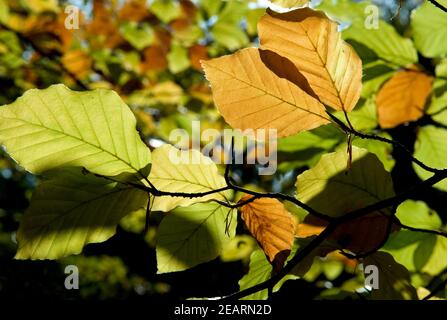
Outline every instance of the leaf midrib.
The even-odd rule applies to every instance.
[[[274,94],[267,91],[257,86],[252,83],[245,81],[237,76],[237,75],[226,71],[217,67],[213,65],[209,65],[209,67],[216,69],[221,72],[226,74],[247,85],[256,89],[281,101],[305,112],[308,113],[312,114],[321,118],[327,121],[331,121],[327,118],[323,117],[323,116],[312,111],[311,110],[302,108],[297,105],[287,101],[279,97]],[[293,86],[297,87],[298,88],[297,86],[293,84]],[[308,94],[304,92],[303,90],[304,94]]]
[[[125,164],[134,171],[140,175],[144,180],[144,176],[139,169],[135,168],[132,164],[123,159],[116,154],[113,153],[99,146],[75,136],[71,135],[64,131],[60,131],[53,128],[48,127],[42,124],[38,124],[31,122],[18,118],[10,118],[1,116],[2,119],[10,120],[19,121],[32,126],[43,128],[50,131],[61,134],[65,135],[65,136],[84,143],[96,148],[110,155]]]

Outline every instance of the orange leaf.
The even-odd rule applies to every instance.
[[[360,96],[362,84],[361,80],[362,74],[362,62],[352,47],[342,40],[337,23],[333,22],[322,12],[307,8],[303,8],[284,13],[277,13],[270,10],[259,21],[258,26],[261,48],[274,51],[293,62],[298,70],[308,82],[306,92],[319,98],[321,102],[337,110],[351,111],[355,106]]]
[[[202,62],[207,78],[211,83],[215,104],[224,118],[232,127],[242,129],[277,129],[277,137],[282,137],[292,135],[300,131],[313,129],[329,122],[323,105],[316,99],[305,92],[301,87],[305,87],[304,80],[290,61],[271,51],[252,48],[245,48],[233,54]]]
[[[241,207],[241,216],[251,234],[255,237],[272,264],[275,270],[279,270],[283,265],[289,255],[294,241],[295,221],[292,215],[287,211],[282,203],[276,199],[264,198],[259,198]],[[253,196],[246,195],[241,198],[240,202],[246,201]]]
[[[73,74],[79,79],[81,79],[86,76],[89,72],[92,64],[92,61],[88,54],[80,50],[76,50],[74,51],[70,51],[64,54],[62,58],[62,63],[66,69],[70,71]]]
[[[379,123],[382,128],[391,128],[409,121],[414,121],[423,116],[425,103],[432,90],[433,77],[416,70],[406,70],[398,72],[388,81],[384,85],[380,90],[376,99]]]

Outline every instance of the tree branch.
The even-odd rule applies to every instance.
[[[434,230],[419,228],[412,227],[404,224],[400,222],[400,220],[396,217],[394,217],[393,222],[394,223],[402,228],[412,231],[416,232],[432,234],[443,237],[447,238],[447,233],[439,230]]]
[[[328,225],[322,232],[311,241],[308,245],[297,251],[293,258],[276,274],[269,279],[254,286],[227,296],[222,298],[221,300],[236,300],[265,289],[268,289],[269,287],[273,287],[299,264],[303,260],[315,249],[322,243],[334,232],[336,228],[336,224],[334,223]]]
[[[428,1],[441,10],[447,13],[447,8],[440,4],[438,1],[434,0],[428,0]]]
[[[362,139],[366,139],[375,140],[387,143],[399,148],[404,151],[411,160],[413,162],[419,166],[427,171],[435,173],[443,170],[441,169],[433,168],[425,164],[413,156],[412,154],[404,145],[397,141],[378,136],[369,134],[365,134],[355,130],[352,126],[348,126],[343,122],[332,114],[327,112],[331,119],[342,128],[345,132],[350,133]]]

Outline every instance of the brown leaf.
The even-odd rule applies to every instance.
[[[416,70],[404,70],[396,73],[391,79],[386,82],[379,92],[376,99],[379,123],[382,128],[392,128],[396,126],[410,121],[414,121],[423,116],[426,101],[432,90],[433,77]]]
[[[303,79],[288,59],[282,57],[270,51],[260,50],[253,48],[245,48],[233,54],[202,62],[207,78],[211,83],[215,104],[224,118],[232,127],[242,129],[276,129],[278,137],[282,137],[292,135],[300,131],[313,129],[329,122],[324,106],[316,99],[305,92],[297,84],[301,83]],[[279,75],[270,69],[283,70]],[[263,60],[267,60],[270,64],[268,68]]]
[[[362,65],[361,60],[351,46],[342,40],[337,23],[333,22],[322,12],[307,8],[303,8],[283,13],[278,13],[268,10],[258,23],[258,31],[260,39],[261,48],[271,50],[288,59],[292,62],[307,81],[311,89],[319,98],[321,102],[337,110],[351,111],[355,106],[360,96],[361,89]]]
[[[264,198],[259,198],[241,207],[241,216],[251,234],[255,237],[272,264],[275,270],[279,270],[284,264],[289,254],[293,244],[294,239],[295,221],[292,215],[287,211],[282,203],[276,199]],[[251,195],[246,195],[241,198],[240,202],[246,201],[252,197]]]
[[[208,48],[205,46],[199,44],[195,44],[189,48],[189,55],[192,67],[197,70],[201,71],[201,65],[200,61],[203,60],[207,60],[208,58]]]
[[[154,45],[144,49],[143,55],[144,57],[141,63],[140,67],[142,72],[145,72],[151,70],[162,70],[168,67],[168,63],[165,52],[159,45]]]
[[[341,224],[327,239],[336,241],[341,248],[346,249],[356,254],[366,253],[376,248],[384,241],[388,230],[388,219],[382,213],[376,212]],[[296,236],[302,238],[320,234],[327,227],[327,222],[311,215],[307,215],[303,223],[298,224]],[[394,224],[391,231],[397,230],[397,228]]]
[[[150,12],[146,5],[146,0],[127,0],[121,8],[118,15],[121,20],[132,21],[140,21],[150,16]]]

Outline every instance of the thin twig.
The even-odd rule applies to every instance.
[[[447,8],[440,4],[438,1],[434,0],[428,0],[428,1],[441,10],[447,13]]]
[[[416,164],[425,170],[434,173],[442,171],[442,169],[433,168],[425,164],[413,156],[411,152],[401,143],[397,141],[374,135],[362,133],[347,125],[342,121],[329,112],[327,112],[331,119],[342,128],[345,132],[350,133],[362,139],[366,139],[375,140],[387,143],[399,148],[404,151],[411,160]]]
[[[415,232],[425,233],[432,234],[443,237],[447,238],[447,233],[439,230],[435,230],[419,228],[414,227],[406,225],[400,222],[400,220],[396,217],[394,217],[393,222],[394,223],[402,228]]]

